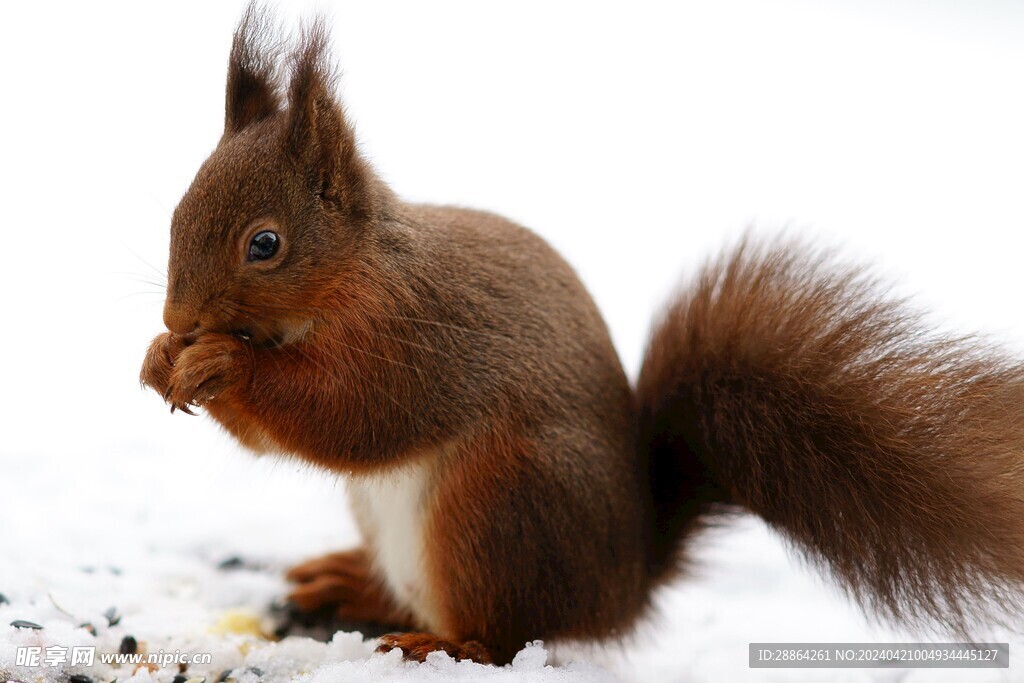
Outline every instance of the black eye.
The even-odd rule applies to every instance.
[[[269,259],[277,253],[280,241],[278,235],[271,231],[261,231],[254,236],[249,244],[248,255],[250,261],[265,260]]]

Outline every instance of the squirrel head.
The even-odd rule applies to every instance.
[[[283,343],[302,333],[325,292],[335,288],[365,241],[361,235],[372,228],[385,210],[388,193],[357,152],[354,133],[335,94],[336,73],[329,62],[327,32],[321,19],[304,28],[286,60],[287,69],[278,69],[282,50],[267,15],[251,4],[235,32],[227,73],[225,129],[217,147],[201,168],[173,213],[164,323],[171,332],[185,337],[209,331],[242,333],[257,342]],[[278,71],[286,72],[287,84],[278,82]]]

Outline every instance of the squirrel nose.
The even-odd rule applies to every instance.
[[[183,306],[166,301],[163,313],[163,318],[165,325],[170,332],[177,335],[186,335],[192,332],[199,326],[199,322],[194,312]]]

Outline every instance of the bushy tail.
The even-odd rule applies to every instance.
[[[707,508],[716,503],[737,504],[760,515],[814,563],[832,573],[865,608],[910,625],[946,623],[963,633],[978,622],[991,623],[1019,611],[1024,580],[1024,364],[976,338],[945,338],[934,333],[862,269],[842,265],[832,254],[797,243],[757,245],[748,242],[709,266],[671,306],[654,330],[638,385],[643,440],[654,493],[655,538],[652,562],[656,570],[678,562],[684,535]]]

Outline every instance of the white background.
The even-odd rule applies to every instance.
[[[950,329],[990,332],[1016,350],[1024,349],[1021,253],[1024,237],[1024,4],[1010,2],[730,2],[585,4],[436,2],[337,3],[329,8],[345,100],[365,151],[385,179],[405,198],[486,208],[507,215],[548,238],[578,270],[604,312],[628,371],[636,374],[649,321],[677,280],[747,227],[805,232],[878,264]],[[157,395],[139,389],[136,376],[148,341],[162,329],[159,281],[166,262],[169,213],[220,136],[227,50],[241,2],[32,4],[4,8],[0,21],[3,100],[0,110],[0,455],[4,487],[18,487],[24,472],[40,466],[102,472],[112,454],[129,454],[132,470],[76,494],[92,505],[116,505],[116,487],[144,487],[152,506],[200,505],[218,519],[247,513],[217,508],[216,497],[248,471],[243,501],[274,501],[281,481],[286,501],[330,492],[335,485],[291,463],[264,465],[239,454],[209,420],[169,414]],[[69,527],[40,510],[4,510],[0,534],[27,523],[59,540]],[[279,9],[286,24],[318,5],[300,4]],[[301,520],[305,512],[283,506],[279,514]]]
[[[1024,339],[1019,260],[1024,216],[1024,5],[1010,2],[867,2],[741,2],[553,6],[549,3],[342,3],[330,8],[345,100],[367,153],[387,180],[406,198],[471,205],[507,214],[551,240],[578,270],[602,307],[628,369],[635,373],[650,318],[679,276],[751,222],[767,230],[788,226],[806,229],[879,262],[953,324]],[[216,431],[204,421],[167,418],[157,397],[136,392],[135,376],[148,340],[161,330],[159,288],[135,281],[165,267],[169,213],[221,133],[225,57],[240,3],[21,5],[0,21],[0,51],[4,71],[0,203],[4,240],[0,269],[3,450],[23,453],[67,448],[94,455],[129,441],[150,447],[189,433],[197,447]],[[287,22],[305,11],[289,5],[281,13]]]

